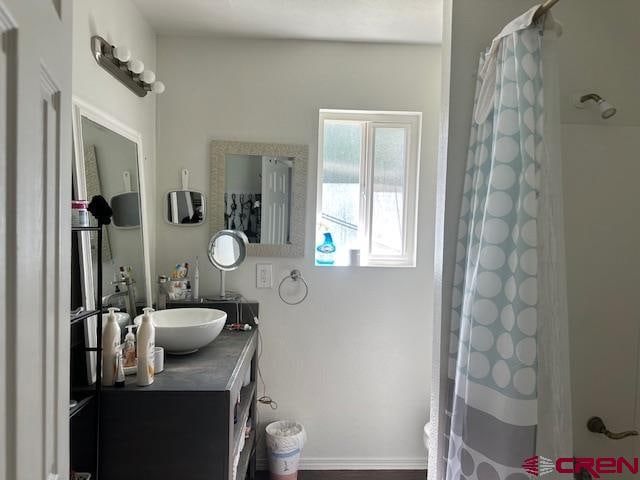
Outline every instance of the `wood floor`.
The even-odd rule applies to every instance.
[[[426,473],[424,470],[420,471],[409,471],[405,470],[387,471],[373,470],[365,471],[359,471],[348,470],[344,471],[300,471],[298,475],[298,480],[426,480]],[[257,476],[256,480],[269,480],[269,476],[268,472],[257,472]]]

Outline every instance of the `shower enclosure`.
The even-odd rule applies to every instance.
[[[477,106],[473,114],[471,160],[461,166],[466,134],[460,124],[471,116],[471,83],[470,45],[481,51],[504,26],[532,7],[531,2],[516,0],[512,2],[453,0],[445,11],[451,16],[451,67],[456,74],[450,82],[448,163],[441,165],[441,186],[446,186],[446,198],[441,205],[442,279],[441,311],[436,324],[429,478],[525,479],[531,472],[550,478],[571,478],[570,469],[587,478],[637,478],[639,452],[640,404],[638,396],[640,319],[634,300],[640,280],[640,254],[638,250],[640,207],[640,96],[637,91],[640,59],[623,54],[625,45],[640,45],[640,3],[632,1],[561,0],[552,10],[561,23],[562,36],[553,43],[558,67],[552,72],[543,68],[544,114],[555,108],[559,117],[553,131],[543,130],[548,143],[562,149],[551,154],[549,186],[557,194],[542,208],[538,196],[538,235],[540,215],[564,202],[564,216],[556,216],[549,225],[548,238],[565,246],[564,254],[550,258],[564,261],[548,269],[552,276],[543,277],[538,243],[536,320],[511,321],[511,313],[503,314],[505,307],[519,308],[521,280],[517,274],[493,270],[503,255],[482,252],[491,242],[477,246],[468,237],[498,234],[486,222],[498,218],[489,199],[505,178],[497,167],[505,165],[499,141],[508,122],[494,121],[484,136]],[[523,420],[511,399],[522,397],[522,378],[516,380],[515,373],[527,366],[536,373],[536,391],[527,399],[538,401],[536,418]],[[515,219],[508,232],[510,248],[499,245],[510,269],[509,256],[516,250],[517,268],[529,268],[517,242],[522,240],[522,225]],[[469,407],[469,403],[493,423],[535,427],[536,444],[509,431],[490,430]],[[542,322],[562,311],[562,301],[567,305],[566,337],[542,336]],[[511,332],[509,343],[502,334],[519,330],[518,335],[535,332],[537,345],[530,357],[517,354],[518,341]],[[532,205],[525,192],[509,191],[513,211],[525,216]],[[506,399],[484,405],[475,383],[502,392]],[[493,323],[486,320],[494,314],[474,305],[488,298],[499,310]],[[508,56],[497,59],[496,78],[503,81],[510,62]],[[529,60],[514,47],[505,46],[515,54],[516,64],[526,71]],[[509,91],[499,87],[499,97],[489,107],[500,109]],[[546,92],[556,77],[557,101],[550,102]],[[479,141],[487,148],[491,169],[479,157],[487,154],[473,145]],[[497,282],[482,273],[496,273],[502,292],[492,297]],[[518,77],[519,102],[529,94]],[[566,292],[562,291],[557,269],[566,273]],[[572,401],[558,401],[558,394],[565,387]],[[543,295],[557,295],[545,310]],[[520,135],[526,118],[525,110],[518,117]],[[524,140],[517,149],[520,155],[528,150]],[[470,174],[471,184],[464,184],[465,174]],[[497,445],[499,452],[492,458],[491,449]],[[516,170],[516,184],[524,185]],[[475,169],[480,170],[485,178],[478,179]],[[482,83],[484,73],[481,67],[478,81]],[[557,372],[570,369],[570,377]],[[519,39],[526,48],[532,42]]]

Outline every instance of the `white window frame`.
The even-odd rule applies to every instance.
[[[316,224],[322,217],[322,203],[324,160],[324,139],[325,121],[364,124],[361,157],[360,187],[361,195],[359,222],[360,266],[379,267],[416,267],[417,228],[418,214],[418,191],[422,122],[422,112],[395,112],[348,110],[321,109],[319,113],[318,134],[318,162]],[[372,205],[373,181],[373,149],[376,129],[385,127],[404,128],[407,134],[405,156],[405,175],[403,219],[404,232],[402,236],[403,252],[397,255],[371,255],[371,234],[373,210]]]

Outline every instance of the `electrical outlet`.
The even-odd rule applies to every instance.
[[[256,264],[256,284],[257,288],[264,288],[269,289],[273,287],[272,272],[272,264]]]

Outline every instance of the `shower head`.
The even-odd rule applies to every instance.
[[[617,109],[611,104],[605,100],[602,100],[598,102],[599,107],[601,111],[601,115],[603,119],[608,119],[612,117],[617,113]]]
[[[617,113],[617,109],[612,104],[605,100],[600,96],[596,94],[592,93],[579,97],[579,102],[575,105],[579,108],[584,108],[584,103],[588,101],[593,101],[597,104],[599,108],[603,119],[608,119],[612,117]]]

